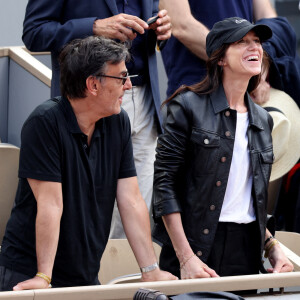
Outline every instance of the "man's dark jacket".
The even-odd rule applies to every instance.
[[[67,0],[29,0],[27,5],[24,23],[22,39],[27,48],[32,51],[51,51],[52,67],[52,74],[51,93],[52,97],[60,95],[58,55],[63,46],[74,39],[87,37],[93,35],[93,24],[96,19],[104,19],[118,14],[118,8],[115,0],[83,0],[79,1]],[[154,31],[146,30],[145,33],[147,41],[147,54],[150,85],[157,116],[160,123],[162,122],[160,111],[161,104],[158,79],[157,63],[155,50],[156,38]],[[140,0],[139,3],[141,7],[143,21],[158,14],[158,0]]]
[[[263,48],[268,54],[271,60],[271,63],[269,73],[269,81],[271,86],[285,92],[292,97],[300,108],[300,59],[297,53],[297,46],[296,33],[285,17],[278,17],[276,18],[267,18],[258,20],[255,24],[263,24],[269,26],[272,30],[273,33],[272,38],[263,43]]]
[[[222,85],[216,91],[209,95],[198,95],[192,92],[185,92],[175,97],[168,106],[168,113],[163,135],[158,140],[154,179],[153,211],[156,222],[152,237],[163,244],[171,243],[161,220],[161,216],[180,211],[185,232],[192,249],[204,262],[207,260],[213,243],[226,189],[232,157],[235,136],[236,120],[236,111],[230,109]],[[248,108],[249,120],[248,135],[250,159],[253,178],[252,192],[257,221],[258,221],[262,252],[264,243],[266,226],[266,217],[267,191],[273,159],[273,153],[271,133],[273,126],[273,121],[270,115],[262,108],[254,103],[246,92],[245,101]]]

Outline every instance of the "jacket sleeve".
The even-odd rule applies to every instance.
[[[184,166],[187,145],[190,135],[191,129],[191,116],[185,106],[183,95],[179,95],[172,100],[168,106],[167,116],[164,128],[164,133],[159,137],[156,150],[156,160],[154,164],[154,176],[153,199],[153,209],[154,217],[158,218],[164,215],[181,211],[179,196],[176,187]]]
[[[283,91],[290,95],[295,100],[300,108],[300,87],[299,83],[300,79],[300,58],[297,52],[297,37],[295,31],[288,21],[285,17],[278,17],[276,18],[267,18],[258,20],[255,24],[261,24],[269,26],[272,30],[273,34],[271,38],[263,43],[263,48],[268,54],[272,62],[270,67],[269,76],[269,81],[272,87]]]
[[[93,34],[93,24],[96,18],[96,17],[72,19],[63,23],[60,18],[64,8],[64,0],[29,0],[26,10],[23,26],[23,32],[22,39],[27,48],[31,51],[59,51],[63,45],[76,38],[82,38]],[[77,5],[75,1],[73,5]]]

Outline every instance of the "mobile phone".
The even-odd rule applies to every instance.
[[[156,16],[148,21],[147,22],[147,23],[149,26],[157,21],[159,17],[157,14]]]

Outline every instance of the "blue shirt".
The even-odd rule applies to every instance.
[[[143,81],[136,82],[135,78],[132,78],[133,85],[138,85],[142,84],[146,82],[146,74],[148,74],[147,66],[148,66],[147,58],[147,54],[146,41],[145,35],[137,34],[137,37],[133,40],[131,49],[130,50],[132,56],[130,61],[126,64],[129,74],[136,75],[134,74],[143,75]],[[127,14],[136,16],[143,19],[141,6],[138,0],[116,0],[117,7],[119,12]]]
[[[168,78],[168,86],[167,95],[170,96],[177,88],[183,84],[190,85],[201,81],[206,74],[206,63],[191,52],[180,42],[172,36],[162,51],[162,55]],[[215,22],[219,21],[225,18],[237,16],[244,18],[252,22],[252,0],[209,0],[211,1],[203,0],[189,0],[190,9],[194,17],[210,29],[211,29]]]

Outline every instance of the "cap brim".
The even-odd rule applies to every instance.
[[[232,34],[226,41],[226,43],[233,43],[242,39],[249,31],[253,30],[260,39],[261,42],[263,42],[267,40],[272,37],[272,30],[268,26],[261,24],[257,25],[251,25],[244,27],[237,31]]]

